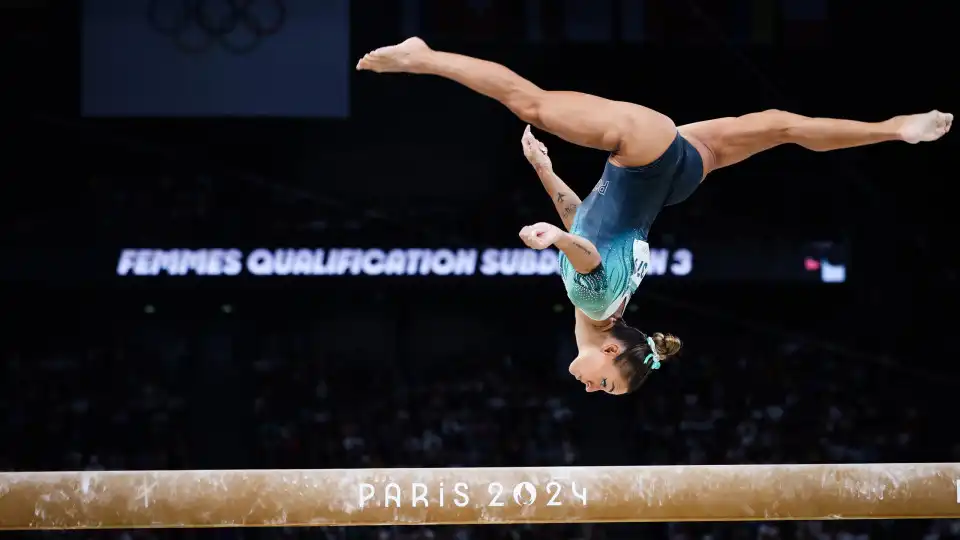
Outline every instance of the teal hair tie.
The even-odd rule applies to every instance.
[[[647,337],[646,341],[649,347],[651,352],[647,355],[643,363],[646,365],[652,359],[651,369],[656,370],[660,368],[660,360],[659,356],[656,351],[656,345],[651,337]]]

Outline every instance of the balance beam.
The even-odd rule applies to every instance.
[[[0,473],[0,530],[333,526],[547,523],[824,520],[845,519],[960,518],[960,464],[875,464],[521,468],[362,469],[336,470],[105,471]]]

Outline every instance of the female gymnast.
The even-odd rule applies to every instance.
[[[673,335],[657,333],[650,337],[622,321],[625,306],[645,275],[649,262],[648,231],[661,208],[685,201],[710,172],[742,161],[753,155],[782,144],[793,143],[815,151],[827,151],[890,141],[917,143],[937,140],[949,131],[954,115],[937,112],[900,116],[876,124],[829,118],[811,118],[776,110],[704,121],[677,127],[669,117],[645,107],[575,92],[543,90],[500,64],[432,49],[416,36],[396,45],[380,48],[365,55],[356,66],[358,70],[436,75],[456,82],[500,102],[528,125],[522,140],[525,156],[535,169],[561,217],[566,231],[545,222],[523,227],[519,236],[528,247],[541,250],[554,245],[560,250],[561,275],[576,312],[575,335],[580,354],[570,365],[570,373],[585,385],[587,392],[602,391],[616,395],[633,392],[660,363],[679,352],[681,341]],[[582,201],[553,171],[546,147],[533,137],[529,124],[572,143],[609,152],[603,175],[588,197]]]

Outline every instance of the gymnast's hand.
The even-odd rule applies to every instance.
[[[527,125],[521,140],[524,154],[529,163],[537,170],[552,170],[552,163],[548,155],[547,147],[541,142],[535,138],[529,125]]]
[[[543,222],[527,226],[522,229],[519,234],[520,238],[528,247],[539,250],[542,250],[555,244],[565,233],[563,230],[549,223]]]

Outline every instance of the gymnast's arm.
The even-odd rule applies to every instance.
[[[566,259],[574,270],[581,274],[589,274],[598,268],[601,263],[601,257],[595,246],[587,239],[567,232],[552,224],[543,222],[524,227],[519,234],[522,241],[529,247],[540,250],[553,246],[559,249],[566,255]]]
[[[589,274],[598,268],[601,263],[601,257],[596,248],[589,240],[567,232],[562,232],[553,244],[564,253],[575,271],[581,274]]]
[[[555,207],[565,227],[568,231],[571,229],[577,211],[582,201],[553,171],[551,167],[547,169],[536,169],[541,182],[553,201]]]
[[[522,140],[524,155],[534,168],[543,186],[549,195],[567,230],[571,229],[577,210],[581,203],[581,199],[554,173],[551,161],[547,153],[547,148],[531,134],[530,126],[526,127]]]

